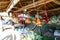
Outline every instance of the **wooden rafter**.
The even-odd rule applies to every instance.
[[[8,5],[10,2],[11,1],[7,1],[3,0],[1,1],[0,2],[0,12],[6,11],[6,9]]]
[[[2,6],[0,6],[0,8],[4,8],[8,6],[6,5]]]
[[[43,2],[45,1],[41,0],[39,1],[38,1],[29,5],[23,7],[13,12],[18,12],[24,10],[24,8],[25,8],[29,9],[34,7],[39,6],[45,3]],[[53,0],[47,0],[46,3],[48,3],[52,1]],[[35,6],[34,5],[35,3]]]
[[[55,11],[60,10],[60,8],[56,8],[54,9],[48,10],[46,11],[50,12],[53,11],[51,12]],[[39,13],[44,13],[44,11],[42,11]]]
[[[9,12],[20,0],[12,0],[8,7],[7,8],[6,12]]]
[[[5,12],[7,10],[5,9],[0,9],[0,12]]]
[[[0,2],[0,4],[5,3],[9,3],[11,1],[4,1]]]
[[[18,7],[14,7],[12,8],[19,9]]]

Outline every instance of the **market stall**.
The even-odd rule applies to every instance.
[[[60,1],[58,0],[4,0],[6,1],[2,0],[1,0],[0,5],[0,40],[60,40],[60,13],[59,15],[60,11],[60,2],[59,4]]]

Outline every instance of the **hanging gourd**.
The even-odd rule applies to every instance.
[[[46,23],[48,23],[49,19],[47,15],[46,4],[46,0],[44,0],[44,13],[42,21]]]
[[[37,19],[36,17],[33,21],[34,24],[37,24]]]
[[[28,13],[28,17],[25,21],[25,23],[30,24],[31,22],[30,15]]]
[[[34,17],[36,17],[33,22],[35,24],[39,26],[42,26],[42,23],[38,15],[38,12],[37,15]]]
[[[31,19],[29,18],[28,17],[25,21],[25,23],[30,24],[31,23]]]
[[[30,14],[28,12],[27,19],[26,18],[25,23],[30,24],[31,23]],[[25,8],[25,14],[27,10]]]
[[[38,17],[37,20],[37,24],[38,26],[42,26],[42,23],[40,19]]]
[[[39,16],[37,12],[37,24],[38,26],[42,26],[42,23],[40,18],[39,20]]]

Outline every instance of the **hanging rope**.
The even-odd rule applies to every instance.
[[[25,22],[29,24],[30,22],[31,24],[30,14],[28,11],[28,16]],[[35,2],[34,4],[35,0],[33,0],[34,5],[33,5],[35,8]]]
[[[44,12],[47,18],[47,14],[46,5],[46,0],[44,0]]]
[[[44,11],[43,22],[48,23],[49,19],[48,18],[46,7],[46,0],[44,0]]]

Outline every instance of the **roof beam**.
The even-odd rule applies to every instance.
[[[11,1],[4,1],[0,2],[0,4],[5,3],[9,3]]]
[[[0,9],[0,12],[5,12],[7,10],[5,9]]]
[[[18,7],[14,7],[12,8],[19,9]]]
[[[18,0],[12,0],[7,9],[6,12],[8,12],[20,1]]]
[[[60,10],[60,8],[54,8],[56,9],[47,10],[48,12],[52,12],[55,11]],[[45,12],[43,11],[40,12],[41,14]]]
[[[13,12],[18,12],[24,10],[24,8],[28,9],[38,6],[43,5],[44,4],[44,0],[39,0],[41,1],[38,1],[26,6],[24,6],[21,8]],[[53,0],[47,0],[46,3],[48,3],[52,1]],[[35,6],[34,5],[35,3]]]
[[[3,6],[0,6],[0,9],[3,8],[7,7],[7,5]]]

